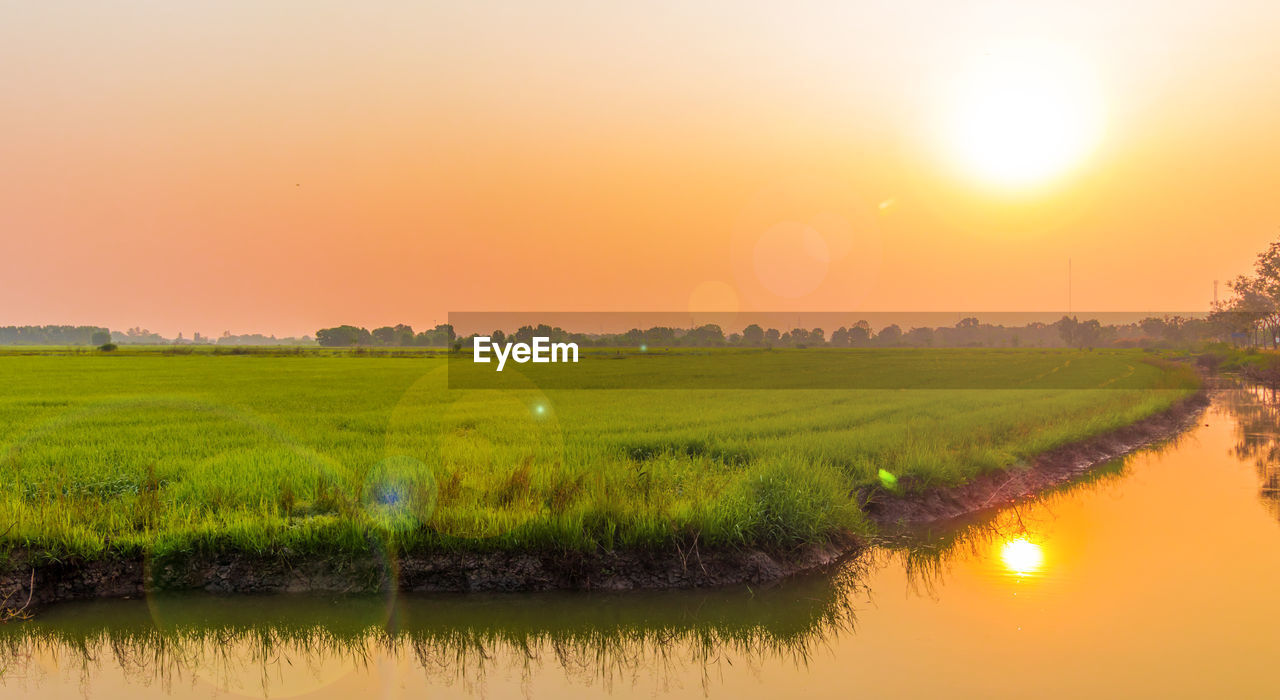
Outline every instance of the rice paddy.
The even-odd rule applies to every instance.
[[[705,546],[780,548],[870,529],[854,494],[861,488],[960,484],[988,470],[1016,468],[1040,452],[1116,428],[1163,410],[1197,388],[1191,368],[1138,351],[1010,350],[786,350],[756,357],[829,371],[828,361],[855,362],[879,382],[868,388],[645,388],[642,376],[752,366],[752,355],[730,350],[668,354],[630,363],[584,357],[585,371],[611,375],[622,389],[450,388],[444,355],[428,351],[385,354],[297,350],[227,354],[123,349],[116,354],[28,349],[0,355],[0,467],[9,486],[0,493],[1,542],[49,557],[178,556],[217,552],[341,554],[386,547],[408,550],[581,550],[666,547],[694,540]],[[1031,380],[1024,388],[971,388],[978,366],[1020,373]],[[931,390],[912,383],[905,352],[928,364],[934,376],[964,378]],[[1070,386],[1043,378],[1068,365],[1075,378]]]

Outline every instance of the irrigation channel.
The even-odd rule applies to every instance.
[[[544,698],[677,695],[733,698],[949,696],[1275,696],[1275,651],[1280,648],[1280,402],[1263,390],[1219,390],[1194,428],[1170,442],[1099,468],[1075,484],[1013,507],[883,543],[828,573],[797,578],[767,589],[393,597],[155,595],[144,599],[64,603],[45,609],[32,621],[0,624],[0,696],[56,698],[249,697],[379,698],[465,696]]]

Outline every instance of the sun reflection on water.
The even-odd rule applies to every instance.
[[[1009,573],[1019,576],[1027,576],[1037,574],[1042,569],[1044,562],[1044,554],[1042,545],[1031,541],[1025,537],[1018,537],[1003,542],[999,546],[999,552],[1000,560]]]

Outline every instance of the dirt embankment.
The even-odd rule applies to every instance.
[[[417,554],[336,559],[232,554],[177,562],[149,562],[141,559],[75,560],[32,566],[24,552],[11,554],[7,571],[0,575],[0,609],[32,610],[55,601],[101,597],[135,597],[153,590],[202,590],[223,593],[408,591],[423,592],[658,589],[771,583],[791,574],[832,565],[861,544],[851,536],[786,552],[743,550],[700,551],[697,547],[677,552],[517,553],[508,552]]]
[[[1143,447],[1170,439],[1195,424],[1200,414],[1209,403],[1207,390],[1203,390],[1165,411],[1133,424],[1079,443],[1070,444],[1038,456],[1028,468],[1003,470],[982,475],[966,484],[955,487],[913,490],[909,481],[899,480],[900,496],[881,489],[865,489],[858,495],[861,505],[882,530],[900,530],[1005,506],[1050,488],[1069,482],[1095,467],[1123,456]]]
[[[33,565],[28,552],[13,551],[0,574],[0,610],[31,610],[53,602],[72,599],[139,596],[156,589],[200,589],[216,592],[344,592],[394,590],[417,592],[691,588],[740,584],[765,584],[801,572],[828,567],[866,544],[854,536],[847,536],[785,552],[683,549],[661,552],[531,553],[441,553],[343,559],[232,554],[170,562],[147,561],[141,558],[94,561],[71,560]],[[1005,505],[1075,478],[1094,467],[1150,444],[1171,438],[1192,424],[1209,400],[1203,391],[1163,413],[1111,433],[1041,455],[1029,468],[990,473],[960,487],[911,492],[910,483],[899,482],[905,495],[894,495],[879,489],[867,489],[857,494],[865,510],[882,529],[891,530],[944,520]]]

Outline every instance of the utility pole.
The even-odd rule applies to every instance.
[[[1068,263],[1068,315],[1072,314],[1072,291],[1073,293],[1072,284],[1072,260],[1069,256]]]
[[[1218,281],[1216,278],[1213,282],[1213,305],[1212,309],[1215,310],[1217,309],[1219,301],[1218,290]]]

